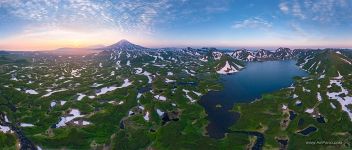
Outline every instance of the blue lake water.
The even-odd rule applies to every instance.
[[[234,107],[232,106],[236,103],[250,102],[261,97],[262,94],[276,91],[289,86],[293,83],[293,77],[298,76],[305,76],[308,74],[295,65],[297,61],[289,60],[285,61],[277,61],[255,62],[249,62],[246,66],[246,68],[237,73],[230,75],[223,75],[220,77],[220,81],[223,85],[224,89],[220,91],[212,91],[201,97],[200,103],[205,109],[208,115],[208,119],[210,122],[207,128],[209,136],[215,138],[222,138],[232,124],[235,123],[239,116],[239,113],[230,112],[228,111]],[[216,107],[219,103],[222,107]]]

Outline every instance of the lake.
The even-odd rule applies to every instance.
[[[305,76],[308,74],[295,65],[297,61],[289,60],[284,61],[276,61],[254,62],[249,62],[244,69],[237,73],[229,75],[221,75],[220,80],[224,87],[224,89],[220,91],[211,91],[204,95],[199,102],[205,109],[208,115],[209,125],[207,126],[207,130],[210,137],[217,138],[223,138],[229,127],[238,120],[239,114],[230,111],[235,103],[251,102],[256,99],[261,97],[262,94],[276,91],[282,88],[289,87],[293,82],[293,77],[298,76]]]

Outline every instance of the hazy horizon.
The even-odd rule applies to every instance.
[[[346,47],[323,47],[313,46],[309,47],[299,46],[293,47],[283,46],[269,47],[271,46],[265,47],[253,47],[247,46],[237,47],[233,47],[213,46],[191,46],[187,45],[179,46],[158,46],[150,47],[138,44],[139,43],[131,43],[135,44],[148,48],[185,48],[189,47],[194,48],[216,48],[220,50],[236,50],[240,49],[255,50],[265,49],[266,50],[275,50],[282,47],[282,48],[299,49],[325,49],[329,48],[338,49],[352,49],[352,48]],[[109,46],[116,43],[112,43],[109,45],[101,45],[97,44],[101,47],[96,47],[98,45],[94,45],[83,47],[60,47],[52,49],[2,49],[0,46],[0,51],[4,50],[5,51],[53,51],[63,49],[73,49],[71,50],[80,49],[85,49],[89,50],[102,48],[102,47]]]

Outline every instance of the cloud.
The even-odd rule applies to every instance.
[[[306,17],[304,13],[302,12],[301,7],[301,5],[297,2],[299,1],[295,1],[292,7],[292,14],[295,16],[300,18],[301,19],[305,19]]]
[[[187,23],[208,21],[209,14],[226,12],[229,8],[231,1],[226,0],[212,1],[213,0],[196,1],[184,0],[180,2],[172,0],[151,0],[147,1],[143,0],[107,0],[103,1],[91,0],[16,0],[0,0],[0,18],[16,18],[16,20],[25,22],[26,26],[46,25],[55,28],[67,28],[83,30],[93,30],[97,28],[113,27],[122,32],[145,33],[150,34],[156,29],[160,29],[160,24],[167,25],[174,21],[178,21],[184,19],[189,19]]]
[[[80,0],[29,0],[25,1],[19,0],[0,0],[0,10],[5,12],[11,16],[5,16],[0,14],[0,18],[10,17],[14,17],[18,20],[24,21],[30,25],[34,26],[38,24],[42,25],[45,24],[48,26],[80,29],[84,28],[93,29],[104,27],[114,27],[121,31],[143,31],[147,32],[151,30],[153,25],[157,19],[155,18],[163,11],[168,8],[168,0],[163,0],[150,2],[146,2],[141,0],[129,1],[130,0],[108,1]]]
[[[348,0],[305,0],[301,1],[297,0],[285,0],[280,2],[278,6],[281,11],[282,12],[287,15],[290,15],[301,20],[308,19],[312,21],[316,21],[322,23],[332,23],[330,22],[338,23],[347,20],[352,19],[351,15],[352,11],[352,1]]]
[[[254,18],[249,18],[245,20],[235,22],[234,26],[233,24],[232,27],[232,28],[236,29],[245,28],[252,28],[267,29],[272,27],[272,23],[265,20],[259,17],[252,17]]]
[[[70,27],[74,27],[74,26],[82,28],[87,27],[95,27],[103,25],[111,25],[113,22],[112,16],[105,10],[111,5],[105,5],[108,3],[99,3],[86,0],[68,0],[64,1],[60,0],[30,0],[26,1],[16,0],[3,0],[0,4],[0,10],[4,11],[12,17],[16,18],[19,21],[25,21],[27,25],[34,25],[38,24],[50,26],[55,27],[59,26]]]
[[[288,8],[287,3],[283,2],[279,4],[279,7],[282,12],[287,13],[289,12],[289,6]]]
[[[293,2],[284,1],[280,3],[279,4],[279,9],[285,14],[290,14],[301,19],[305,19],[306,17],[304,13],[302,11],[300,3],[296,0]]]

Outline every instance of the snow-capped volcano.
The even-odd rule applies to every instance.
[[[100,49],[105,50],[139,50],[148,49],[139,45],[134,44],[124,39],[122,40],[121,40],[118,42],[112,45],[102,48]]]

